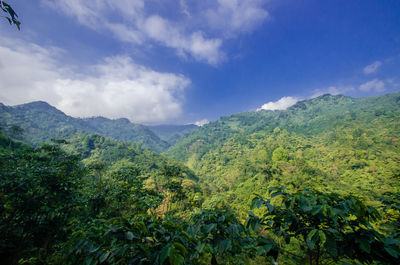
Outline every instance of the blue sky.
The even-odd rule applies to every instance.
[[[134,122],[150,124],[157,123],[186,123],[213,120],[229,114],[260,109],[284,109],[299,100],[314,97],[323,93],[342,94],[356,97],[371,96],[400,91],[400,0],[341,0],[331,1],[309,0],[130,0],[7,0],[17,12],[23,24],[21,32],[4,21],[0,25],[0,77],[2,81],[0,89],[0,102],[11,105],[40,100],[46,101],[72,116],[81,117],[102,115],[111,118],[127,117]]]

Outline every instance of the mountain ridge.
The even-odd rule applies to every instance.
[[[43,101],[36,101],[32,102],[13,106],[0,105],[0,127],[8,129],[14,126],[18,126],[24,129],[24,134],[19,139],[34,145],[39,145],[54,138],[67,138],[78,132],[97,133],[118,140],[141,143],[144,147],[160,153],[170,146],[167,142],[162,140],[152,131],[143,125],[131,123],[128,119],[121,118],[113,120],[104,117],[76,118],[67,115],[53,106]],[[7,129],[4,133],[12,135]]]
[[[214,148],[221,144],[234,135],[243,134],[247,135],[253,133],[263,131],[271,134],[276,127],[309,136],[326,132],[334,129],[345,124],[349,125],[349,121],[353,120],[360,122],[370,123],[374,118],[382,115],[393,117],[400,114],[400,92],[373,97],[356,98],[340,95],[333,95],[325,94],[318,97],[301,101],[285,110],[264,110],[238,113],[222,117],[216,121],[207,124],[201,127],[188,136],[179,140],[176,144],[168,149],[165,154],[181,161],[186,161],[195,153],[199,158],[209,150]]]

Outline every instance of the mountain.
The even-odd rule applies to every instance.
[[[45,102],[40,101],[14,106],[6,106],[0,103],[0,125],[4,130],[6,134],[14,137],[36,146],[48,141],[53,138],[67,138],[78,132],[95,133],[118,140],[141,143],[144,148],[148,148],[157,152],[161,152],[165,150],[170,146],[166,141],[162,140],[152,131],[143,125],[131,123],[128,119],[119,119],[113,120],[102,117],[86,118],[74,118],[67,115]],[[21,135],[12,135],[12,126],[20,126],[24,131]]]
[[[346,196],[354,193],[370,205],[377,205],[376,198],[389,194],[398,192],[400,175],[400,93],[396,93],[377,97],[363,98],[352,98],[339,95],[324,95],[313,99],[301,101],[286,110],[248,112],[231,115],[201,127],[179,141],[164,154],[185,162],[198,177],[206,198],[202,206],[204,208],[230,207],[245,217],[254,194],[268,197],[268,187],[284,186],[294,190],[306,188],[323,192],[336,192]]]
[[[127,119],[111,120],[103,118],[74,119],[43,102],[37,102],[14,107],[0,106],[2,127],[15,137],[50,138],[46,134],[73,134],[61,140],[35,148],[0,134],[0,200],[4,205],[0,215],[4,246],[0,252],[0,257],[8,264],[40,261],[46,264],[80,264],[87,263],[127,264],[141,260],[143,264],[270,264],[274,263],[297,264],[319,264],[319,254],[326,263],[348,262],[354,264],[399,264],[400,250],[400,184],[400,93],[364,99],[327,95],[299,102],[287,110],[238,113],[193,130],[165,153],[170,157],[140,148],[142,144],[116,141],[97,134],[82,133],[83,129],[132,138],[131,128],[139,128],[136,135],[140,139],[147,130],[161,141],[157,135],[144,126],[135,127]],[[154,130],[165,140],[192,128],[188,127],[157,126]],[[24,127],[29,131],[24,134],[13,125]],[[178,163],[171,156],[184,161]]]
[[[265,110],[239,113],[224,117],[201,127],[188,136],[182,139],[166,151],[166,154],[176,159],[187,162],[190,157],[198,159],[210,150],[219,146],[235,135],[239,137],[246,138],[247,135],[258,132],[272,133],[275,128],[285,129],[291,132],[295,132],[305,136],[320,135],[331,131],[342,126],[352,127],[355,124],[362,124],[367,127],[371,126],[371,122],[377,119],[398,119],[400,116],[400,93],[395,93],[382,96],[365,98],[353,98],[340,95],[331,95],[327,94],[311,99],[297,102],[296,104],[286,110]]]
[[[148,128],[152,131],[161,139],[167,142],[172,146],[179,140],[187,136],[193,131],[199,127],[193,124],[188,124],[186,125],[158,125],[148,126]]]

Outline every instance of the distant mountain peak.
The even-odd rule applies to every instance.
[[[117,121],[121,123],[127,124],[131,123],[129,119],[125,118],[119,118],[114,121]]]
[[[24,103],[26,104],[16,105],[19,106],[28,106],[39,107],[43,107],[56,108],[52,106],[48,103],[44,101],[32,101],[34,102]]]

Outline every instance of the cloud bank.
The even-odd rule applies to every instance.
[[[299,100],[299,99],[292,97],[283,97],[277,101],[273,102],[269,102],[261,106],[257,111],[264,110],[284,110],[292,106],[298,102]]]
[[[0,78],[2,82],[2,87],[0,91],[0,102],[11,105],[24,103],[37,100],[47,101],[67,114],[77,117],[102,116],[113,118],[127,117],[134,122],[162,122],[181,115],[185,88],[190,85],[190,80],[183,75],[157,72],[151,69],[138,65],[130,58],[126,56],[117,56],[102,59],[99,63],[83,69],[74,70],[72,66],[61,66],[57,62],[60,50],[49,47],[44,48],[33,44],[24,44],[2,40],[0,47]],[[82,72],[88,72],[83,76]]]
[[[99,32],[112,33],[118,40],[136,45],[146,45],[152,42],[175,50],[177,55],[184,58],[192,58],[197,61],[205,62],[214,66],[225,60],[226,56],[223,50],[223,44],[227,39],[235,37],[239,34],[252,31],[270,16],[264,7],[266,0],[206,0],[188,4],[186,0],[171,0],[165,3],[155,3],[151,1],[137,0],[98,0],[94,1],[80,0],[40,0],[45,4],[71,17],[81,24]],[[162,7],[173,13],[173,17],[167,15],[163,12]]]

